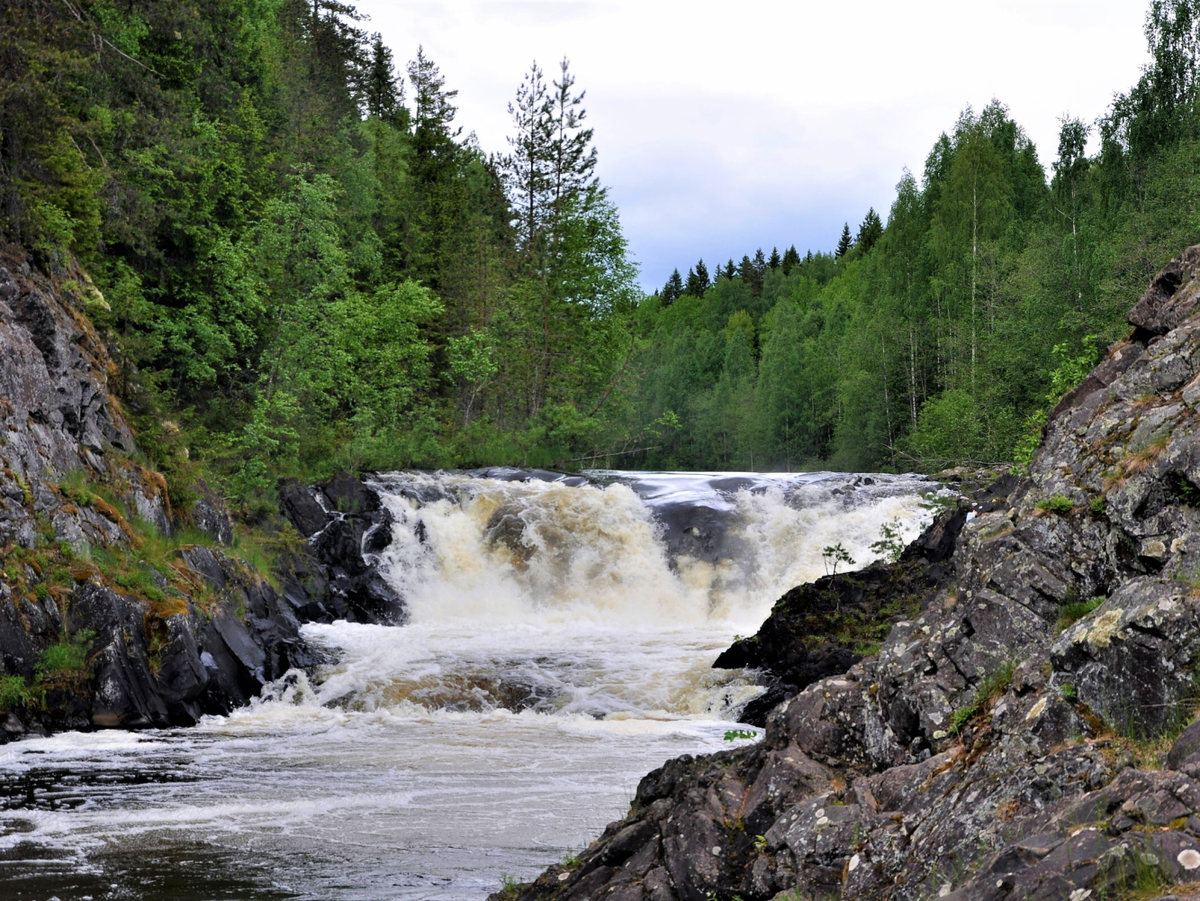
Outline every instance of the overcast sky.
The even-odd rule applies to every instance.
[[[846,220],[854,231],[871,205],[885,218],[905,166],[920,176],[928,150],[968,104],[978,111],[995,96],[1032,138],[1047,169],[1056,155],[1059,121],[1065,114],[1091,122],[1106,112],[1113,96],[1134,84],[1148,56],[1142,29],[1148,0],[862,0],[853,3],[630,0],[493,0],[442,2],[356,0],[403,67],[420,44],[458,94],[458,124],[476,133],[486,152],[506,152],[511,121],[506,108],[535,58],[550,77],[565,55],[581,89],[599,153],[599,176],[620,209],[624,230],[648,291],[662,284],[675,266],[684,273],[701,256],[710,267],[760,248],[832,250]]]

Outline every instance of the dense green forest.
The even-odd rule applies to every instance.
[[[754,469],[936,469],[954,463],[1012,461],[1030,453],[1046,409],[1125,329],[1123,315],[1156,269],[1200,236],[1200,0],[1153,0],[1145,24],[1153,62],[1097,122],[1064,121],[1050,172],[1001,102],[965,112],[933,145],[919,178],[905,171],[886,219],[869,209],[854,235],[848,225],[833,252],[758,252],[708,269],[702,261],[643,297],[613,203],[595,175],[596,151],[579,88],[565,59],[547,74],[534,63],[513,93],[509,147],[489,154],[456,122],[455,91],[420,47],[403,67],[350,4],[328,0],[19,0],[0,9],[0,236],[66,277],[80,261],[89,315],[110,335],[121,364],[122,399],[150,456],[181,487],[201,470],[241,495],[269,492],[280,474],[318,477],[334,470],[493,464]]]
[[[1096,122],[1062,121],[1057,155],[1046,173],[1029,139],[995,99],[978,113],[968,108],[949,131],[934,142],[920,177],[904,173],[883,229],[874,209],[867,212],[853,239],[847,226],[833,253],[759,252],[719,267],[713,280],[702,260],[683,277],[677,273],[636,311],[640,372],[629,422],[644,425],[665,414],[679,424],[637,460],[645,466],[741,468],[933,469],[956,463],[995,463],[1027,458],[1037,440],[1047,407],[1075,383],[1112,341],[1129,331],[1123,317],[1158,268],[1200,237],[1200,3],[1155,1],[1147,14],[1146,33],[1153,59],[1137,83]],[[1096,156],[1085,154],[1092,133],[1100,140]]]

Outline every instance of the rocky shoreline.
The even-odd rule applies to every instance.
[[[281,487],[281,509],[300,534],[281,557],[272,581],[238,556],[231,520],[221,499],[202,486],[186,513],[172,508],[163,476],[141,465],[136,439],[111,389],[119,369],[85,314],[88,304],[104,302],[80,270],[42,274],[11,247],[0,255],[0,424],[0,736],[0,741],[53,731],[193,725],[204,714],[224,713],[243,705],[291,668],[317,665],[321,657],[299,636],[302,622],[341,619],[402,622],[404,604],[371,569],[365,558],[374,546],[363,536],[388,520],[375,494],[357,480],[341,477],[315,490],[293,483]]]
[[[1052,413],[1027,477],[994,488],[970,520],[965,508],[947,513],[897,562],[799,587],[782,598],[758,634],[725,652],[720,665],[759,665],[780,704],[765,715],[766,736],[753,745],[710,756],[673,760],[641,781],[630,812],[569,864],[552,867],[535,882],[492,898],[651,901],[803,899],[1052,899],[1192,897],[1200,878],[1200,723],[1194,723],[1200,688],[1200,356],[1200,250],[1197,246],[1164,269],[1129,315],[1132,332]],[[874,653],[855,653],[827,637],[848,621],[888,629]]]

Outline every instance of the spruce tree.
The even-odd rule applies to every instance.
[[[855,246],[860,254],[868,253],[883,234],[883,226],[880,218],[871,206],[859,228]]]
[[[395,75],[392,51],[383,42],[380,33],[375,33],[372,37],[369,66],[366,75],[364,87],[366,112],[370,115],[401,127],[406,127],[406,112],[403,105],[404,97],[404,84]]]
[[[839,259],[846,255],[853,245],[849,228],[848,223],[845,223],[842,234],[835,250],[835,257]]]
[[[732,280],[738,272],[731,257],[727,262],[722,273],[726,279]]]
[[[781,257],[776,247],[773,247],[772,252],[767,262],[767,267],[772,270],[780,268],[782,261]]]
[[[702,258],[698,262],[695,268],[696,275],[702,289],[702,293],[707,290],[711,283],[710,276]]]
[[[801,261],[797,250],[793,244],[785,252],[783,256],[781,265],[785,276],[789,274],[795,267],[799,266]]]
[[[677,268],[676,267],[668,279],[661,293],[663,307],[668,306],[684,294],[684,286],[683,281]]]

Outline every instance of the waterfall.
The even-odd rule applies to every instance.
[[[545,713],[666,717],[699,714],[730,717],[757,692],[745,675],[711,671],[711,659],[738,634],[752,634],[784,590],[827,571],[823,548],[839,543],[860,566],[872,561],[883,523],[896,523],[905,539],[913,537],[926,519],[918,489],[930,486],[912,477],[881,476],[624,473],[600,472],[583,479],[500,470],[481,474],[392,473],[373,482],[393,516],[391,543],[374,562],[408,602],[411,624],[401,629],[343,624],[307,627],[306,635],[332,649],[339,658],[317,691],[318,702],[371,710],[413,704],[433,710],[531,709]]]
[[[822,548],[839,545],[861,566],[870,561],[884,523],[899,522],[903,538],[911,538],[929,517],[920,495],[936,486],[912,476],[594,473],[578,477],[496,470],[472,474],[392,473],[374,481],[392,515],[391,539],[374,563],[405,597],[412,619],[404,627],[345,623],[305,626],[306,638],[329,649],[333,663],[310,674],[294,672],[249,706],[191,729],[57,736],[0,746],[0,847],[6,887],[17,897],[141,899],[234,897],[263,901],[374,898],[390,901],[479,901],[500,887],[501,873],[524,880],[587,843],[627,808],[641,775],[674,756],[721,750],[742,706],[760,690],[745,672],[712,670],[711,663],[737,634],[751,634],[786,588],[826,572]]]

